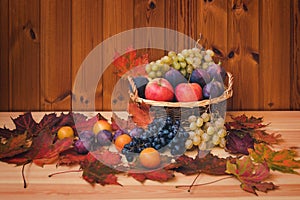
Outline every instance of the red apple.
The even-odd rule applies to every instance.
[[[177,86],[175,89],[175,94],[177,101],[182,102],[187,102],[198,101],[202,99],[202,89],[200,85],[196,83],[182,83],[178,85]]]
[[[173,100],[174,96],[174,91],[172,86],[166,79],[162,78],[155,78],[148,83],[145,89],[145,95],[146,99],[158,101],[169,101]]]

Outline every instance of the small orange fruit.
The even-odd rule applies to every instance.
[[[151,147],[147,148],[146,148],[142,151],[141,152],[139,156],[140,163],[145,167],[151,169],[155,168],[159,166],[161,161],[159,152],[153,148]]]
[[[70,137],[71,138],[75,137],[74,136],[74,132],[73,129],[69,126],[63,126],[58,130],[57,135],[58,139],[62,140],[62,139]]]
[[[99,120],[94,124],[93,129],[94,134],[98,134],[100,131],[104,130],[108,130],[108,131],[112,132],[112,129],[111,125],[108,121],[104,120]]]
[[[116,148],[120,151],[123,149],[126,144],[130,143],[132,139],[129,135],[125,134],[123,134],[119,136],[115,139],[115,144]]]

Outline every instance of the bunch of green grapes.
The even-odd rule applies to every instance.
[[[149,77],[150,78],[155,79],[153,78],[158,78],[163,77],[166,72],[169,71],[171,62],[172,62],[171,58],[167,56],[165,56],[155,62],[153,62],[153,61],[146,65],[145,69]]]
[[[163,77],[164,75],[170,68],[171,67],[181,72],[181,74],[187,78],[188,78],[191,73],[192,73],[194,69],[200,68],[203,69],[207,69],[209,65],[213,64],[213,61],[212,57],[214,56],[214,52],[211,50],[206,50],[203,48],[199,48],[195,47],[191,49],[185,49],[181,51],[181,52],[177,54],[173,51],[168,52],[168,54],[155,62],[152,62],[146,65],[146,71],[148,75],[150,78],[154,78]]]
[[[186,149],[190,149],[194,146],[198,146],[199,150],[209,150],[215,146],[219,146],[223,149],[225,147],[226,143],[225,137],[227,133],[224,124],[224,119],[221,117],[214,116],[210,114],[206,113],[201,114],[203,115],[197,117],[197,116],[193,115],[188,118],[190,131],[189,132],[189,137],[185,143],[185,145]]]
[[[210,49],[206,50],[204,48],[200,48],[194,47],[196,48],[189,49],[185,49],[178,55],[182,55],[184,57],[187,64],[187,65],[193,67],[189,70],[193,71],[191,70],[199,68],[203,69],[207,69],[209,65],[213,64],[214,61],[213,60],[214,52],[211,50]]]
[[[168,57],[170,57],[172,61],[171,67],[181,72],[184,76],[188,78],[189,76],[193,71],[193,70],[198,68],[207,69],[209,65],[213,64],[214,61],[213,61],[212,57],[214,56],[214,52],[211,50],[205,50],[203,47],[199,48],[195,47],[191,49],[185,49],[180,52],[180,53],[176,54],[176,53],[171,51],[168,53]]]

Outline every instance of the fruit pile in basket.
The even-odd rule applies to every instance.
[[[191,49],[185,49],[177,54],[171,50],[167,55],[156,61],[145,65],[145,69],[148,77],[142,76],[133,77],[133,81],[138,92],[138,96],[148,100],[168,102],[192,102],[199,101],[206,99],[218,97],[223,94],[225,89],[224,84],[226,76],[226,71],[220,64],[216,64],[213,60],[213,56],[214,54],[212,50],[206,50],[202,48],[195,47]]]

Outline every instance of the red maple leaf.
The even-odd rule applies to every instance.
[[[123,119],[118,116],[117,114],[113,113],[111,119],[112,125],[112,129],[115,130],[123,129],[124,130],[130,130],[134,128],[135,126],[136,128],[136,126],[131,116],[128,116],[127,119]]]
[[[0,141],[1,139],[0,146],[0,158],[12,157],[21,153],[28,151],[29,147],[30,148],[32,140],[33,139],[29,138],[29,135],[27,131],[18,133],[16,130],[10,130],[6,128],[0,128]]]
[[[73,127],[74,125],[74,121],[72,115],[72,113],[70,112],[66,114],[62,113],[60,115],[58,118],[59,118],[58,122],[51,128],[52,132],[56,132],[57,131],[63,126],[69,126]]]
[[[253,149],[254,147],[254,140],[249,132],[245,131],[230,129],[226,137],[226,151],[231,153],[234,154],[242,154],[247,155],[249,154],[248,149],[251,148]]]
[[[226,123],[226,127],[229,129],[243,130],[247,130],[261,128],[265,127],[269,124],[262,124],[263,120],[263,118],[261,117],[257,118],[253,116],[252,115],[249,119],[245,114],[238,116],[235,117],[233,116],[230,117],[235,121]]]
[[[257,142],[261,142],[272,145],[275,144],[277,144],[282,141],[281,135],[279,134],[271,133],[273,134],[268,134],[266,131],[262,130],[256,130],[252,132],[251,135]]]
[[[51,130],[60,120],[59,116],[58,118],[56,114],[57,113],[52,113],[48,114],[45,114],[42,119],[38,124],[36,129],[36,133],[34,134],[37,134],[44,129],[47,128]]]
[[[90,152],[95,158],[103,163],[103,164],[114,167],[115,166],[121,163],[121,157],[119,153],[111,152],[106,149],[102,148],[101,148],[96,151]]]
[[[155,181],[164,182],[169,180],[173,178],[174,178],[174,172],[170,170],[162,169],[161,169],[153,171],[144,173],[128,173],[128,176],[130,176],[137,180],[138,181],[143,183],[146,179]]]
[[[76,165],[81,163],[86,159],[87,155],[88,154],[79,154],[74,150],[76,149],[72,148],[60,153],[57,165],[59,166],[61,165],[65,165],[69,166]]]
[[[45,164],[50,164],[57,160],[59,156],[59,153],[64,151],[72,147],[73,139],[71,138],[66,138],[62,140],[58,140],[54,142],[55,135],[53,135],[49,129],[46,129],[39,132],[39,135],[35,136],[32,140],[32,144],[29,150],[22,154],[19,154],[13,157],[4,159],[4,161],[11,164],[22,165],[26,164],[27,163],[33,162],[39,166],[43,166]]]
[[[137,53],[137,50],[133,49],[132,47],[128,47],[125,54],[121,56],[120,55],[117,51],[115,54],[113,64],[116,67],[117,71],[119,77],[121,77],[126,73],[134,68],[135,68],[148,63],[148,54],[143,54],[139,56]],[[138,69],[139,72],[142,69]],[[132,74],[138,74],[136,72]],[[144,74],[143,71],[142,74]]]
[[[54,144],[53,142],[55,137],[51,133],[50,131],[42,131],[37,138],[38,142],[35,142],[32,150],[31,150],[33,157],[31,158],[35,164],[42,167],[45,164],[52,164],[56,161],[58,160],[59,156],[60,153],[72,147],[73,142],[73,138],[65,138],[61,140],[56,140]]]
[[[74,129],[76,129],[78,133],[79,132],[80,132],[84,130],[92,130],[93,125],[98,121],[98,117],[96,114],[95,116],[91,118],[87,118],[85,115],[76,113],[74,114],[73,115],[74,125]]]
[[[297,152],[292,150],[285,149],[278,151],[272,150],[270,147],[263,143],[259,143],[261,144],[255,144],[254,149],[249,149],[249,152],[252,159],[256,162],[261,163],[265,163],[265,161],[270,169],[279,171],[285,173],[299,174],[298,172],[293,169],[300,169],[300,160],[296,160],[297,154]]]
[[[277,188],[272,182],[263,182],[269,175],[269,169],[267,164],[265,163],[254,163],[250,157],[245,157],[239,160],[235,160],[235,162],[231,162],[229,161],[227,162],[226,171],[228,174],[232,174],[237,177],[237,178],[241,183],[241,188],[246,191],[257,195],[256,190],[264,192],[266,192],[269,190],[273,190]]]
[[[15,130],[19,132],[23,132],[27,131],[31,134],[35,131],[37,124],[35,120],[33,118],[31,113],[29,112],[28,112],[24,114],[19,116],[19,117],[12,119],[16,127]]]
[[[118,171],[112,168],[105,165],[94,157],[90,152],[82,164],[81,162],[81,167],[83,171],[82,177],[89,183],[93,185],[97,183],[102,185],[113,184],[117,185],[121,185],[119,182],[118,184],[117,177],[114,175],[120,173],[120,171]]]
[[[194,159],[184,155],[180,157],[176,160],[176,163],[166,167],[166,169],[172,169],[183,174],[188,175],[196,174],[200,172],[213,175],[225,175],[226,167],[227,160],[233,159],[229,157],[225,159],[226,158],[220,158],[211,154],[212,153],[208,153],[204,156],[197,155],[195,159]]]

